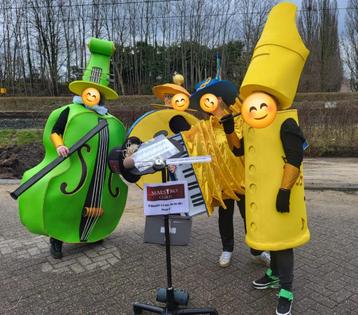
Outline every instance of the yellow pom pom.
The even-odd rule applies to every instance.
[[[178,85],[181,86],[184,84],[184,79],[183,75],[180,74],[175,72],[172,79],[173,79],[173,82]]]

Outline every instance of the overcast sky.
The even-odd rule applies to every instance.
[[[339,10],[339,28],[340,32],[342,32],[344,28],[344,20],[346,12],[346,10]],[[337,7],[340,8],[346,8],[348,0],[337,0]],[[278,1],[281,2],[292,2],[294,3],[300,8],[302,0],[286,0],[284,1]]]

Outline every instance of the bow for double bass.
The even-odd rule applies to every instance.
[[[100,120],[97,126],[92,129],[76,143],[69,149],[69,154],[65,157],[59,157],[50,163],[40,171],[34,175],[27,181],[21,185],[14,191],[9,194],[15,200],[24,192],[37,182],[71,155],[78,150],[87,142],[98,133],[108,125],[107,120]]]

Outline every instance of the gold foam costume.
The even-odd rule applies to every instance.
[[[290,213],[279,213],[276,209],[276,198],[283,179],[285,163],[285,155],[280,137],[280,129],[285,120],[292,118],[298,123],[296,110],[278,111],[276,117],[271,125],[260,129],[249,127],[245,122],[244,127],[245,159],[246,215],[247,232],[246,241],[250,247],[260,250],[282,250],[297,247],[309,241],[310,235],[307,225],[307,220],[304,191],[302,164],[300,170],[300,175],[291,189]],[[260,39],[256,47],[250,64],[240,89],[240,94],[244,99],[254,92],[264,92],[272,95],[278,100],[278,109],[286,109],[290,107],[294,98],[302,69],[309,52],[304,45],[296,27],[295,18],[297,7],[291,3],[281,3],[272,8]]]
[[[221,206],[225,208],[224,199],[233,199],[238,200],[237,193],[244,194],[244,190],[243,186],[244,180],[244,164],[243,159],[235,156],[228,145],[225,133],[217,118],[212,116],[207,120],[202,120],[195,124],[190,130],[182,132],[183,139],[185,143],[190,156],[207,155],[211,155],[212,159],[212,163],[200,163],[192,164],[210,216],[216,206]],[[238,116],[235,121],[235,131],[240,139],[242,137],[242,119]]]

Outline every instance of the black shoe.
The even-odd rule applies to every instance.
[[[51,237],[50,240],[50,252],[52,257],[56,259],[60,259],[63,257],[62,252],[62,246],[63,242],[59,240],[55,239]]]
[[[292,292],[289,291],[284,289],[281,289],[278,294],[279,298],[278,304],[276,310],[276,315],[290,315],[291,313],[292,304],[293,300],[293,296]]]
[[[279,278],[273,275],[272,276],[272,271],[269,267],[266,272],[264,276],[261,278],[252,282],[254,288],[259,289],[275,288],[279,288]]]

